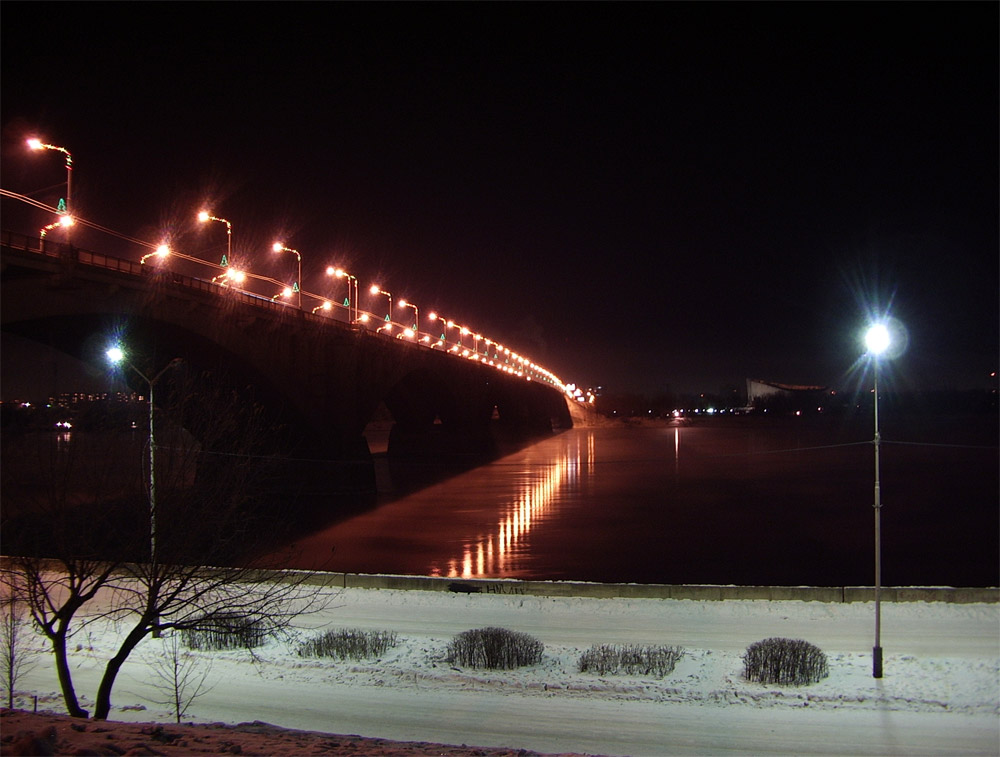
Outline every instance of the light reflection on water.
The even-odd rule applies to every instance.
[[[719,583],[846,586],[872,584],[872,450],[867,418],[856,423],[762,424],[750,421],[686,425],[571,429],[503,458],[411,493],[299,539],[294,567],[345,572],[645,583]],[[964,448],[892,445],[882,451],[883,569],[886,585],[996,585],[998,562],[998,472],[996,447]],[[960,441],[968,432],[962,426],[950,439]]]
[[[566,448],[554,461],[539,473],[526,468],[524,475],[528,479],[520,483],[518,494],[500,513],[495,530],[464,546],[462,558],[448,559],[445,574],[449,577],[467,578],[500,575],[518,571],[532,529],[543,527],[546,521],[558,515],[559,491],[565,487],[573,487],[578,483],[581,452],[578,438],[571,448]],[[590,433],[586,438],[588,450],[588,467],[593,469],[594,437]],[[430,567],[429,575],[442,575],[440,567],[434,562]]]

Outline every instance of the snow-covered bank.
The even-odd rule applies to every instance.
[[[328,609],[302,619],[299,640],[328,627],[397,631],[400,643],[379,660],[344,662],[299,658],[295,638],[272,641],[253,656],[237,652],[202,655],[215,688],[193,702],[188,720],[235,723],[258,720],[292,728],[405,740],[607,754],[997,754],[1000,750],[1000,606],[994,604],[882,603],[882,643],[885,650],[885,678],[871,678],[873,605],[780,601],[703,602],[668,599],[603,599],[386,590],[332,589]],[[829,657],[830,677],[803,688],[764,686],[743,680],[741,656],[750,643],[772,636],[802,638],[820,647]],[[492,625],[530,633],[546,644],[541,665],[505,672],[462,670],[445,662],[445,646],[457,632]],[[673,674],[661,679],[626,676],[596,676],[577,672],[579,655],[595,643],[672,644],[686,649]],[[148,639],[124,668],[115,689],[113,719],[169,721],[148,666],[164,641]],[[78,692],[89,699],[119,630],[99,621],[77,636],[73,663]],[[40,707],[63,712],[51,663],[46,656],[19,688],[40,698]]]

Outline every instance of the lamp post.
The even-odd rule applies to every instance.
[[[881,589],[881,534],[880,513],[881,509],[880,486],[880,438],[878,404],[878,375],[879,355],[889,347],[890,343],[889,331],[884,324],[875,324],[868,329],[865,335],[865,342],[872,359],[874,378],[874,526],[875,552],[875,633],[873,651],[873,678],[883,678],[883,653],[880,636],[881,630],[880,601]]]
[[[181,358],[175,358],[153,377],[149,378],[133,364],[126,359],[126,354],[120,346],[113,346],[107,350],[106,355],[108,359],[113,365],[124,364],[128,366],[145,381],[148,386],[149,423],[148,432],[149,457],[148,478],[148,491],[150,526],[149,530],[150,544],[150,563],[154,568],[157,562],[156,537],[157,532],[156,523],[155,445],[154,420],[154,402],[153,393],[155,384],[166,372],[181,362]]]
[[[154,251],[143,256],[140,260],[140,264],[145,264],[147,259],[153,256],[158,256],[158,262],[162,262],[165,258],[169,256],[170,252],[169,246],[165,244],[160,244]]]
[[[385,320],[387,323],[391,324],[392,301],[392,294],[382,289],[377,284],[373,284],[369,290],[372,295],[381,294],[388,298],[388,311]]]
[[[414,312],[414,321],[413,330],[415,335],[419,340],[419,312],[417,306],[402,298],[398,303],[400,307],[411,308]]]
[[[208,211],[203,210],[198,213],[197,218],[199,222],[215,221],[225,224],[227,229],[227,254],[222,263],[223,266],[229,266],[231,259],[231,247],[232,225],[228,220],[211,215]]]
[[[447,340],[447,329],[449,325],[449,321],[444,316],[440,315],[436,312],[433,311],[429,313],[428,318],[433,321],[441,321],[441,335],[439,339],[439,344],[441,344],[442,348],[445,348]]]
[[[301,269],[302,261],[301,254],[297,250],[286,247],[282,242],[275,242],[272,246],[273,252],[287,252],[295,254],[298,260],[297,279],[292,289],[297,293],[297,305],[301,310]]]
[[[65,211],[67,215],[71,212],[72,161],[72,157],[70,152],[66,148],[45,143],[36,138],[31,138],[26,141],[29,148],[36,151],[41,150],[53,150],[65,154],[66,180],[66,188]]]
[[[74,225],[75,221],[72,216],[68,214],[65,214],[60,216],[59,220],[47,225],[40,230],[40,238],[44,239],[48,231],[59,226],[67,228],[67,239],[69,233],[68,228]]]
[[[342,269],[331,267],[327,267],[327,275],[334,275],[338,278],[347,278],[348,288],[348,295],[347,299],[348,309],[348,318],[351,323],[358,321],[358,281],[356,277]],[[351,292],[352,280],[354,289],[353,306],[353,316],[351,310]]]

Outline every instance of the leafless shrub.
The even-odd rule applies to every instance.
[[[259,618],[235,613],[220,613],[216,615],[207,616],[200,621],[195,628],[183,629],[182,634],[184,645],[189,649],[201,651],[217,651],[237,649],[252,649],[263,645],[268,635],[268,629]]]
[[[362,659],[380,656],[397,644],[397,634],[392,631],[369,631],[358,629],[341,629],[339,630],[329,630],[314,638],[304,641],[299,647],[298,652],[300,656],[317,657],[334,657],[340,659]]]
[[[683,653],[682,647],[673,646],[604,645],[595,645],[581,655],[579,662],[579,672],[588,672],[601,675],[610,674],[642,675],[658,677],[663,677],[670,674]]]
[[[769,638],[750,645],[744,655],[744,675],[748,680],[768,684],[800,685],[817,682],[829,674],[827,657],[819,648],[803,640],[793,640],[785,638]]]
[[[447,661],[467,667],[494,669],[510,669],[535,664],[541,661],[544,646],[542,642],[527,634],[496,627],[486,628],[466,631],[459,634],[448,644]]]

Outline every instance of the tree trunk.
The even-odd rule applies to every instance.
[[[60,622],[55,633],[51,638],[55,659],[56,670],[67,711],[71,717],[82,718],[87,718],[89,713],[79,705],[72,680],[72,676],[68,660],[66,646],[68,625]]]
[[[116,678],[122,666],[134,649],[150,630],[149,618],[142,616],[123,641],[118,651],[108,662],[97,693],[93,718],[97,720],[106,720],[110,713],[111,705],[110,696]]]

